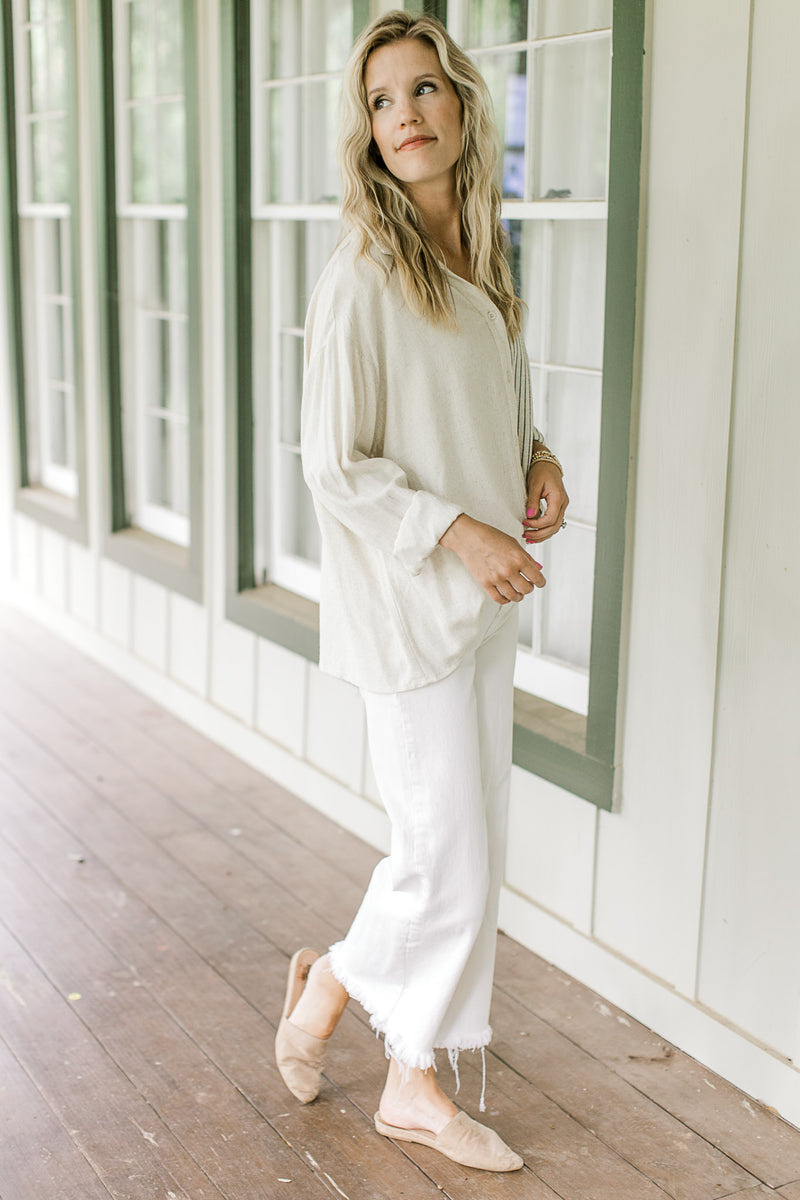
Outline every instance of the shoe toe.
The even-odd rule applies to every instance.
[[[315,1099],[320,1090],[322,1069],[326,1044],[324,1040],[316,1038],[295,1026],[284,1017],[280,1023],[275,1042],[275,1052],[276,1064],[283,1080],[290,1092],[303,1103],[308,1103]]]

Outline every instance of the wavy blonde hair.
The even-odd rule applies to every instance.
[[[521,309],[505,254],[506,238],[500,219],[500,194],[494,179],[499,150],[490,94],[481,74],[436,18],[397,10],[377,18],[359,35],[345,69],[338,154],[343,183],[342,216],[346,224],[360,235],[361,253],[373,262],[372,245],[392,256],[383,266],[386,275],[396,269],[405,300],[413,310],[439,324],[455,326],[454,301],[440,253],[423,227],[419,214],[400,182],[385,167],[372,137],[372,121],[366,93],[365,74],[367,59],[376,49],[402,39],[419,38],[433,47],[462,104],[462,150],[456,165],[456,189],[461,212],[462,238],[468,256],[472,282],[486,293],[502,313],[510,336],[517,336],[521,325]]]

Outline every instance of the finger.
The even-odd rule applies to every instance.
[[[520,571],[517,575],[512,577],[509,581],[515,590],[525,596],[534,590],[534,583]]]
[[[494,601],[500,605],[504,605],[509,603],[508,598],[503,595],[495,585],[489,585],[486,590]]]
[[[523,524],[525,527],[536,531],[554,526],[560,522],[566,509],[566,503],[556,508],[554,504],[548,508],[545,514],[540,517],[532,518],[525,518]]]
[[[494,584],[497,590],[507,601],[516,603],[520,601],[523,597],[522,593],[517,591],[510,580],[504,580]]]

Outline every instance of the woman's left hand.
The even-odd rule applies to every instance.
[[[534,464],[529,471],[526,516],[523,522],[523,538],[528,544],[541,542],[551,537],[561,529],[569,499],[563,483],[562,473],[555,464],[543,460]],[[545,505],[546,509],[540,517],[539,514]]]

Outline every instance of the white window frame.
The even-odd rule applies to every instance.
[[[12,0],[12,19],[15,71],[15,108],[19,195],[17,211],[22,239],[33,262],[32,290],[28,297],[31,319],[27,329],[36,342],[26,361],[35,363],[33,388],[29,386],[26,404],[34,407],[37,436],[38,479],[32,481],[72,500],[79,495],[76,432],[76,398],[73,351],[73,292],[54,294],[47,292],[44,265],[43,229],[46,222],[65,222],[65,236],[61,239],[62,253],[67,259],[61,265],[62,277],[68,279],[71,287],[73,278],[70,231],[72,213],[70,203],[35,201],[31,144],[31,129],[43,116],[69,118],[68,109],[32,114],[28,103],[31,87],[28,52],[31,28],[45,23],[27,20],[26,0]],[[50,436],[50,396],[54,386],[66,396],[66,465],[49,458]],[[55,304],[64,310],[63,352],[64,356],[64,379],[51,378],[52,350],[48,340],[48,309]]]
[[[130,436],[128,447],[133,463],[130,502],[132,523],[147,532],[182,547],[189,547],[191,539],[191,517],[148,500],[148,420],[154,416],[184,429],[187,442],[189,437],[188,397],[183,414],[151,406],[146,391],[144,377],[137,369],[145,322],[158,314],[144,306],[139,295],[136,252],[137,224],[143,222],[188,222],[188,207],[186,203],[159,204],[134,202],[132,198],[130,110],[146,102],[131,98],[127,11],[131,0],[113,0],[114,62],[114,102],[115,122],[117,217],[122,244],[122,262],[130,268],[126,282],[128,302],[121,301],[121,328],[129,343],[123,356],[123,394],[134,408],[134,420],[124,422]],[[185,92],[158,97],[163,102],[186,101]],[[188,314],[164,313],[164,319],[188,323]],[[188,372],[184,382],[188,389]]]
[[[273,251],[280,221],[338,220],[337,205],[265,202],[261,193],[265,178],[265,156],[268,152],[268,132],[264,127],[263,84],[258,56],[265,43],[265,4],[251,4],[254,56],[254,68],[251,74],[252,152],[252,180],[251,213],[253,221],[273,222],[269,286],[271,315],[280,311],[276,301],[285,282],[280,273],[280,255]],[[269,512],[269,581],[315,601],[319,599],[319,569],[314,565],[280,551],[284,500],[278,487],[280,454],[300,450],[282,441],[280,402],[280,338],[286,334],[300,335],[301,330],[282,327],[271,317],[269,384],[270,477]],[[588,711],[589,671],[542,653],[542,605],[534,605],[530,646],[519,645],[514,682],[518,689],[585,716]],[[516,222],[542,222],[546,230],[552,230],[557,221],[607,222],[608,206],[606,198],[587,200],[503,200],[502,218]],[[612,39],[610,28],[544,38],[531,38],[501,46],[467,47],[479,67],[484,59],[503,53],[527,52],[529,65],[534,51],[542,46]],[[602,379],[603,369],[550,362],[529,347],[532,371],[550,374],[565,372]],[[448,30],[464,46],[468,33],[468,0],[448,0]],[[534,118],[535,88],[527,86],[525,122],[525,176],[528,193],[531,177],[531,134]],[[328,73],[277,79],[274,84],[313,82],[332,77]],[[547,435],[547,413],[540,407],[535,408],[535,422]],[[595,532],[596,524],[570,517],[572,528]],[[548,296],[551,281],[546,271],[539,283],[543,296]],[[546,346],[549,339],[545,330],[541,344]],[[546,259],[548,269],[552,262],[548,248]]]

